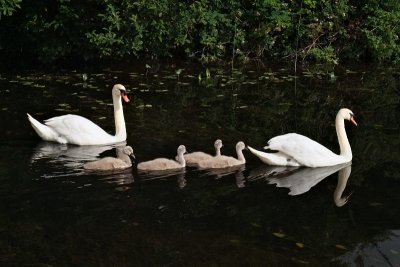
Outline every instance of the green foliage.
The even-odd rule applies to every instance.
[[[23,55],[36,58],[43,62],[51,62],[73,58],[86,60],[99,58],[118,59],[148,57],[152,58],[178,56],[185,57],[193,57],[203,61],[213,61],[221,59],[240,59],[245,60],[249,58],[288,60],[299,59],[334,63],[347,59],[370,59],[380,61],[400,61],[399,37],[400,5],[397,0],[382,1],[374,0],[353,1],[345,0],[314,0],[292,1],[267,0],[245,1],[199,0],[195,1],[159,0],[117,1],[113,0],[89,1],[64,0],[25,2],[18,0],[0,0],[0,15],[5,15],[0,26],[0,55]]]
[[[400,61],[400,48],[399,44],[400,24],[400,11],[399,9],[400,5],[397,5],[397,13],[392,10],[381,10],[383,9],[374,10],[372,15],[367,18],[366,22],[366,26],[367,26],[364,30],[367,40],[368,47],[375,58],[381,61],[385,60],[389,60]]]
[[[0,20],[2,16],[10,16],[14,13],[15,13],[17,9],[20,9],[20,3],[23,1],[21,0],[0,0]]]

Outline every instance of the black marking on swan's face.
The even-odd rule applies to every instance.
[[[129,102],[130,101],[129,99],[125,88],[121,88],[119,89],[121,97],[125,102]]]

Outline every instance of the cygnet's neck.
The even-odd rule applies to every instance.
[[[239,161],[243,164],[247,162],[246,161],[245,158],[243,154],[243,150],[238,148],[236,152],[237,152],[238,160]]]
[[[221,148],[217,146],[215,148],[215,156],[221,156]]]
[[[338,139],[340,150],[340,156],[342,156],[346,158],[349,162],[352,158],[352,152],[351,147],[346,134],[344,120],[343,116],[339,113],[338,114],[335,121],[336,131]]]
[[[132,163],[130,156],[123,152],[125,151],[121,150],[123,149],[117,148],[116,152],[117,156],[117,158],[122,160],[123,161],[128,165],[131,165]]]
[[[118,142],[119,141],[125,141],[127,136],[125,123],[123,109],[121,98],[122,97],[118,96],[113,95],[114,116],[115,124],[115,130],[116,128],[115,136]]]
[[[183,155],[185,153],[181,152],[178,152],[177,159],[178,163],[183,167],[187,166],[186,165],[186,161]]]

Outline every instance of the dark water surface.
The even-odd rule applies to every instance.
[[[168,65],[160,67],[87,72],[87,81],[83,83],[82,72],[65,71],[56,74],[33,72],[0,75],[0,257],[0,266],[325,266],[400,266],[400,163],[399,106],[400,70],[381,66],[356,66],[336,69],[333,77],[328,72],[305,69],[298,71],[297,77],[290,68],[259,66],[249,66],[235,69],[211,68],[183,64],[177,67]],[[114,132],[113,112],[110,92],[113,84],[118,82],[126,85],[132,102],[123,105],[128,132],[127,143],[133,147],[138,162],[158,157],[175,157],[177,145],[185,144],[188,150],[212,153],[214,139],[221,138],[224,144],[222,154],[234,156],[234,145],[240,140],[260,150],[270,137],[289,132],[304,134],[338,152],[334,121],[337,111],[342,107],[350,108],[356,115],[358,127],[345,123],[354,157],[351,165],[313,169],[305,168],[293,169],[273,168],[262,163],[246,150],[247,165],[239,168],[216,172],[202,171],[189,167],[182,173],[143,175],[134,170],[111,173],[92,173],[83,171],[82,164],[100,157],[115,155],[115,146],[80,147],[41,142],[26,119],[27,111],[40,121],[54,116],[70,113],[82,115],[92,120],[109,132]]]

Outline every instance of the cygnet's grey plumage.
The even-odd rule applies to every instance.
[[[129,168],[132,166],[131,158],[129,157],[134,157],[133,150],[131,146],[126,146],[123,148],[117,148],[116,150],[117,158],[111,157],[106,157],[96,161],[90,162],[87,163],[83,165],[84,169],[91,170],[97,170],[101,171],[112,170],[119,170]]]
[[[245,144],[241,141],[236,144],[236,148],[237,158],[226,156],[220,155],[222,156],[217,156],[207,160],[201,161],[198,164],[199,168],[206,169],[211,169],[224,168],[231,167],[244,164],[246,163],[242,150],[246,148]]]
[[[211,155],[200,151],[196,151],[196,152],[189,153],[184,155],[185,160],[187,165],[190,166],[196,166],[201,161],[208,160],[213,158],[215,157]],[[219,139],[217,139],[214,143],[215,152],[215,156],[221,156],[221,149],[223,145],[221,140]]]
[[[186,162],[184,158],[183,154],[186,153],[186,148],[184,145],[180,145],[177,150],[177,161],[171,159],[163,158],[159,158],[152,160],[144,162],[142,162],[137,165],[137,169],[139,170],[146,171],[158,171],[176,169],[184,168],[186,166]]]

